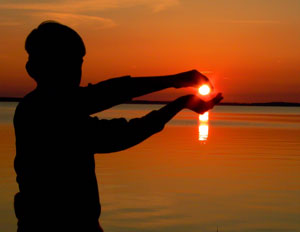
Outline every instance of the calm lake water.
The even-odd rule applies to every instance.
[[[208,122],[200,121],[198,115],[189,111],[183,111],[160,132],[141,144],[122,152],[96,155],[96,172],[99,184],[102,209],[101,222],[106,232],[190,232],[202,232],[225,231],[229,232],[240,231],[250,232],[283,231],[300,231],[300,107],[257,107],[235,106],[218,106],[209,113]],[[12,120],[16,103],[2,103],[0,105],[0,231],[16,231],[16,221],[13,209],[13,198],[18,189],[16,184],[13,163],[15,150]],[[124,117],[128,118],[139,117],[154,109],[160,108],[162,105],[122,105],[96,115],[101,118]]]

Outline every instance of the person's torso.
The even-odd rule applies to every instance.
[[[14,122],[16,137],[16,151],[15,166],[20,192],[16,198],[15,205],[17,217],[21,220],[29,221],[35,218],[42,220],[58,221],[62,219],[66,222],[80,222],[77,220],[97,220],[100,215],[100,206],[98,194],[98,188],[95,173],[94,153],[89,149],[86,139],[86,132],[85,127],[90,115],[86,115],[76,108],[76,103],[71,100],[77,98],[69,95],[63,96],[49,96],[45,94],[41,94],[37,91],[33,91],[23,99],[18,106],[15,113]]]

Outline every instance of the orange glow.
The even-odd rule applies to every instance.
[[[205,84],[206,85],[201,85],[203,86],[199,87],[198,92],[202,95],[208,95],[211,91],[210,87],[209,86]]]
[[[69,1],[65,0],[55,1],[15,1],[3,0],[0,4],[1,13],[0,62],[0,95],[4,97],[21,97],[36,87],[35,83],[28,75],[24,67],[28,57],[23,46],[27,35],[44,20],[54,20],[72,27],[80,34],[86,46],[81,85],[85,86],[114,77],[129,75],[136,77],[174,74],[180,72],[195,69],[207,76],[218,88],[218,92],[222,92],[225,97],[224,102],[264,102],[281,101],[300,102],[299,79],[300,56],[299,27],[300,19],[298,15],[299,1],[278,1],[270,7],[266,1],[248,1],[238,4],[234,1],[219,1],[218,5],[210,1],[185,1],[181,4],[176,1],[159,0],[139,1],[133,0],[123,1],[119,0],[111,1]],[[171,88],[166,90],[140,97],[143,100],[157,100],[170,101],[182,95],[191,93],[188,88],[179,91]],[[226,11],[227,7],[235,17],[227,18]],[[204,8],[208,10],[199,14],[199,10]],[[182,18],[173,12],[182,12]],[[252,9],[260,9],[259,14]],[[244,5],[242,12],[240,5]]]

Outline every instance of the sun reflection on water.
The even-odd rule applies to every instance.
[[[205,114],[199,115],[199,124],[198,128],[199,134],[199,139],[198,137],[199,141],[200,141],[205,144],[207,140],[209,131],[209,124],[208,126],[209,118],[209,113],[207,112],[203,113]]]

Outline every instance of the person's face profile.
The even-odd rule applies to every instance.
[[[47,74],[48,73],[44,73],[44,75],[51,75],[48,79],[52,80],[56,83],[61,86],[67,88],[79,87],[81,79],[82,73],[82,69],[83,59],[84,58],[75,56],[76,57],[64,56],[62,55],[59,59],[55,60],[52,64],[52,67],[50,67],[51,71]]]

